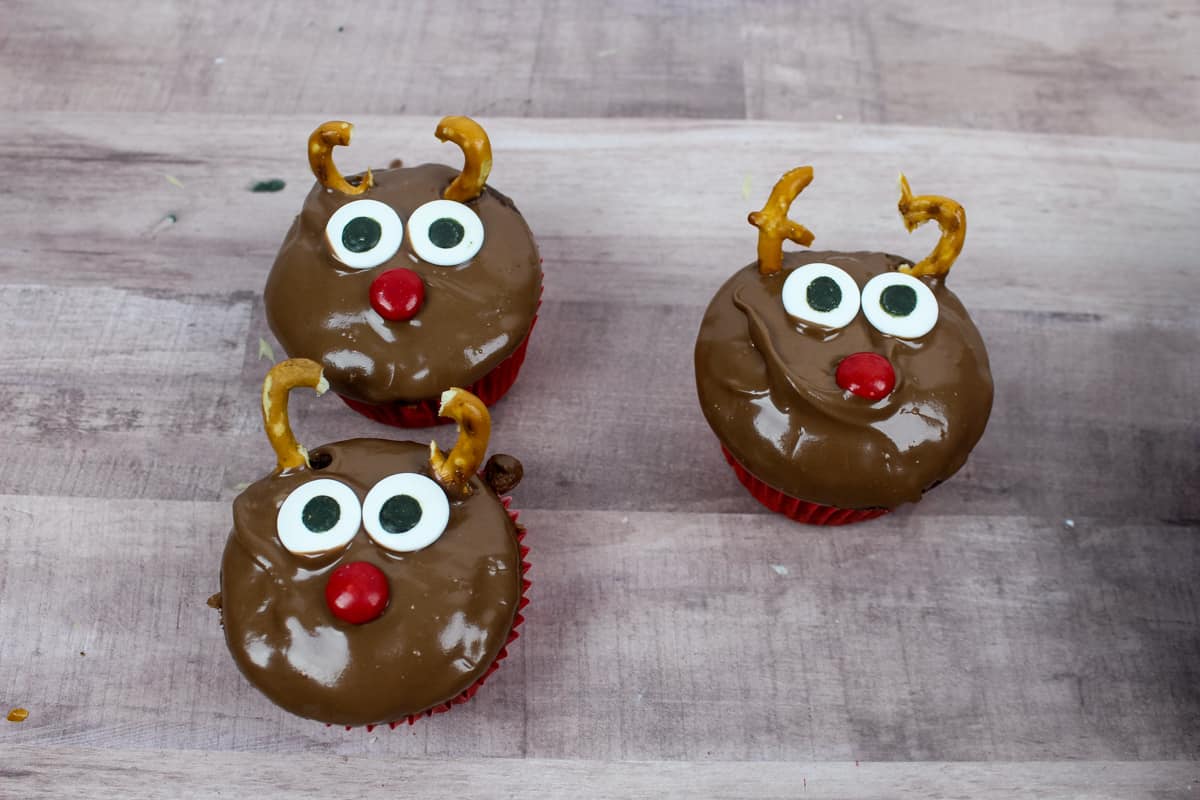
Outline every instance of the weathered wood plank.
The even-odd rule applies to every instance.
[[[230,512],[226,502],[164,502],[8,496],[0,504],[0,623],[0,701],[31,711],[25,723],[0,725],[3,743],[114,748],[300,751],[380,757],[516,757],[597,760],[1144,760],[1190,758],[1200,751],[1200,641],[1194,578],[1200,568],[1200,538],[1195,527],[1114,523],[1082,516],[1069,528],[1023,517],[898,517],[885,526],[800,530],[783,519],[741,515],[529,510],[517,492],[533,548],[532,601],[523,635],[498,673],[470,705],[408,729],[345,732],[295,718],[275,708],[241,679],[225,649],[216,615],[204,602],[214,590]]]
[[[73,797],[85,800],[118,796],[132,800],[161,797],[165,785],[175,795],[203,800],[236,796],[282,796],[313,799],[354,792],[367,796],[443,796],[497,800],[524,800],[572,796],[620,800],[702,797],[718,800],[809,798],[816,800],[881,800],[898,797],[969,797],[981,800],[1055,797],[1118,800],[1194,798],[1200,777],[1194,764],[1185,762],[959,763],[715,763],[567,761],[495,759],[465,760],[406,759],[400,762],[329,756],[266,756],[258,754],[16,747],[8,751],[12,766],[0,767],[0,788],[28,799]]]
[[[113,491],[129,496],[217,497],[224,480],[224,463],[233,431],[245,430],[257,412],[230,373],[242,365],[255,295],[246,292],[210,297],[163,292],[135,293],[97,287],[62,290],[30,286],[0,288],[6,307],[17,311],[0,317],[0,394],[0,414],[6,421],[7,457],[0,462],[0,485],[8,491],[102,496]]]
[[[3,110],[268,112],[328,115],[364,109],[385,113],[577,117],[701,117],[897,123],[1026,131],[1196,139],[1200,126],[1200,78],[1192,55],[1200,46],[1200,15],[1187,0],[1146,4],[1076,0],[1048,5],[1027,0],[994,7],[932,5],[911,0],[890,3],[765,0],[645,4],[631,0],[599,6],[459,0],[358,4],[352,12],[332,10],[315,2],[266,2],[235,10],[220,2],[127,2],[102,9],[80,0],[50,4],[12,0],[5,7],[5,36],[0,42],[0,75],[8,76],[0,101]]]
[[[938,152],[923,185],[962,187],[972,222],[967,251],[953,279],[992,344],[999,396],[991,429],[965,474],[930,497],[922,512],[1035,513],[1066,517],[1086,511],[1138,517],[1149,507],[1162,519],[1196,519],[1196,448],[1195,370],[1180,369],[1198,341],[1191,308],[1198,284],[1191,224],[1200,212],[1197,145],[856,127],[835,140],[836,130],[819,126],[497,121],[497,182],[520,199],[547,255],[547,302],[524,377],[507,404],[497,441],[557,478],[528,488],[542,508],[674,508],[752,511],[756,507],[729,478],[693,405],[689,361],[700,309],[730,270],[751,257],[752,232],[742,220],[779,169],[781,136],[795,142],[795,153],[831,167],[797,206],[797,215],[819,232],[821,246],[921,252],[933,232],[908,242],[894,215],[890,173],[909,153]],[[258,293],[278,239],[309,183],[302,158],[283,155],[280,143],[295,138],[303,120],[256,118],[246,145],[213,140],[206,116],[47,115],[9,116],[7,138],[21,142],[0,164],[15,187],[0,202],[10,235],[0,245],[0,280],[63,287],[112,286],[203,295],[200,309],[179,305],[199,325],[207,305]],[[257,315],[241,346],[249,349],[239,387],[222,388],[221,415],[209,420],[180,415],[181,398],[150,387],[180,385],[187,362],[120,375],[118,387],[91,386],[77,415],[95,430],[69,448],[45,433],[67,417],[55,395],[76,390],[77,374],[50,375],[23,357],[8,364],[25,406],[10,406],[7,422],[24,446],[19,458],[2,467],[8,491],[210,499],[258,474],[261,454],[240,444],[258,435],[253,399],[266,364],[256,361],[258,337],[269,336]],[[416,160],[448,158],[429,134],[433,119],[365,119],[346,168],[381,162],[411,146]],[[370,432],[331,401],[315,407],[314,436],[330,439]],[[28,338],[51,351],[64,348],[39,318],[8,320],[10,340]],[[683,441],[695,445],[673,481],[650,480],[662,456]],[[96,315],[114,314],[122,297],[79,289],[71,303]],[[664,163],[700,180],[696,189],[677,195],[663,193]],[[104,431],[112,398],[121,396],[126,417],[142,414],[142,427]],[[246,192],[250,178],[285,174],[290,186],[277,196]],[[621,454],[617,465],[595,470],[578,458],[580,452]],[[63,159],[75,170],[71,180],[47,183],[41,178]],[[134,479],[117,485],[102,476],[124,458]],[[233,451],[225,476],[197,455]],[[181,450],[161,434],[181,428],[199,439]],[[99,356],[85,337],[69,358],[88,360]],[[1010,178],[1016,165],[1025,169],[1027,192],[1017,193]],[[640,413],[626,414],[629,397],[653,400]],[[632,165],[614,182],[611,163]],[[113,201],[112,186],[138,187]],[[57,220],[54,238],[44,236],[46,218]],[[212,371],[205,386],[234,379]],[[17,134],[27,128],[42,133],[30,141]],[[131,328],[130,352],[143,345]]]
[[[0,485],[10,494],[209,500],[233,497],[238,486],[256,479],[271,466],[258,409],[260,385],[269,363],[259,358],[258,339],[271,341],[257,296],[249,294],[183,295],[103,289],[0,286],[0,304],[39,312],[0,319],[0,339],[10,343],[0,354],[0,421],[11,449],[0,463]],[[1161,313],[1157,319],[1134,313],[1079,314],[1012,311],[975,314],[992,354],[998,396],[987,434],[962,472],[904,515],[1031,515],[1057,523],[1074,516],[1190,523],[1200,519],[1197,411],[1189,399],[1200,393],[1200,372],[1181,368],[1200,343],[1200,326],[1190,314]],[[700,312],[690,306],[550,301],[544,303],[526,366],[512,394],[496,407],[493,449],[515,454],[524,461],[529,477],[521,490],[528,506],[550,509],[668,510],[766,513],[739,485],[723,460],[696,402],[690,355]],[[363,435],[426,440],[432,432],[389,430],[350,412],[332,396],[317,400],[309,395],[292,404],[296,428],[310,445]]]
[[[784,170],[802,162],[815,164],[818,178],[796,204],[793,215],[817,232],[817,248],[886,250],[919,257],[937,240],[931,225],[910,238],[896,214],[896,174],[906,169],[917,191],[948,193],[965,205],[970,224],[967,247],[951,281],[973,309],[1023,309],[1093,313],[1117,309],[1189,308],[1199,282],[1192,225],[1200,213],[1200,144],[946,131],[895,127],[683,122],[486,120],[496,153],[492,183],[515,198],[541,243],[547,270],[547,299],[703,306],[731,272],[754,259],[754,231],[744,221]],[[205,115],[13,114],[0,118],[0,135],[13,144],[0,157],[7,190],[0,197],[6,235],[0,243],[0,282],[112,286],[209,293],[260,291],[279,243],[313,181],[303,151],[306,136],[323,117],[213,117]],[[355,144],[338,155],[345,171],[383,164],[399,155],[409,162],[457,160],[458,155],[432,137],[435,118],[358,117]],[[278,194],[252,194],[249,183],[267,177],[285,178],[288,186]]]
[[[0,72],[11,75],[2,108],[139,111],[328,112],[335,108],[428,114],[460,113],[529,116],[636,116],[745,117],[741,43],[736,33],[740,11],[735,5],[711,3],[699,10],[680,2],[658,10],[629,1],[604,8],[522,2],[421,0],[402,4],[374,3],[336,11],[312,2],[271,2],[241,9],[218,1],[194,4],[129,2],[102,11],[84,2],[57,3],[52,7],[17,1],[6,15],[6,36],[0,54]]]
[[[1139,5],[1112,1],[1041,3],[1029,0],[984,8],[977,4],[933,4],[910,0],[881,4],[863,0],[797,4],[749,0],[743,19],[747,113],[750,118],[892,123],[1075,134],[1149,136],[1195,140],[1200,133],[1200,71],[1190,54],[1200,49],[1200,8],[1186,0]]]
[[[0,796],[60,797],[255,794],[346,791],[462,796],[761,797],[1194,797],[1199,788],[1200,636],[1195,576],[1200,573],[1200,433],[1195,219],[1200,218],[1200,10],[1189,2],[1017,4],[989,9],[768,0],[591,6],[439,0],[331,11],[305,0],[235,9],[220,2],[8,3],[0,11],[0,176],[0,431],[0,702],[32,711],[23,724],[0,722]],[[522,381],[497,409],[494,447],[522,457],[529,477],[516,493],[534,545],[534,606],[511,658],[471,705],[411,729],[343,732],[284,715],[246,685],[228,658],[209,607],[233,495],[270,464],[258,421],[262,283],[278,242],[311,182],[300,149],[314,124],[334,115],[359,123],[354,147],[338,153],[343,168],[458,158],[431,136],[435,118],[450,111],[481,116],[496,145],[495,183],[520,203],[546,255],[547,297]],[[968,208],[972,233],[953,281],[990,343],[998,397],[989,432],[962,473],[915,508],[851,530],[801,529],[762,511],[729,474],[693,400],[690,349],[702,308],[724,277],[753,257],[753,233],[742,221],[785,167],[814,162],[818,179],[794,210],[823,247],[921,253],[934,241],[930,229],[908,239],[895,218],[894,174],[904,168],[918,191],[951,193]],[[305,442],[393,434],[328,400],[295,403],[295,424]],[[511,117],[756,117],[789,123],[515,119]],[[285,178],[280,194],[249,193],[252,180]]]

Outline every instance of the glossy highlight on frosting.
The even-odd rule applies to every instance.
[[[695,350],[697,388],[703,413],[727,451],[758,479],[788,496],[812,503],[846,509],[886,509],[921,499],[923,492],[957,472],[982,434],[992,405],[993,389],[986,349],[977,329],[957,297],[945,287],[944,276],[919,277],[937,299],[937,323],[923,336],[907,339],[879,332],[860,310],[848,324],[836,330],[806,323],[787,313],[782,297],[787,275],[806,264],[829,263],[847,272],[861,291],[872,278],[911,264],[906,259],[885,253],[809,251],[783,254],[781,269],[764,275],[756,261],[735,273],[715,295],[702,321]],[[883,398],[873,399],[839,387],[837,370],[844,358],[865,353],[884,357],[894,369],[894,386]]]
[[[464,489],[448,496],[450,511],[445,530],[431,544],[413,552],[397,552],[380,546],[362,525],[348,543],[324,555],[295,555],[284,548],[275,528],[280,507],[296,487],[315,479],[333,479],[351,488],[361,505],[372,488],[396,473],[415,473],[433,478],[428,445],[375,439],[357,439],[322,446],[309,453],[313,466],[281,470],[248,487],[234,502],[234,525],[222,559],[221,610],[228,646],[240,670],[264,694],[290,712],[330,724],[363,725],[396,722],[454,702],[489,674],[510,638],[523,600],[521,531],[489,484],[473,474]],[[369,564],[385,576],[389,593],[382,613],[373,608],[360,625],[334,615],[326,595],[331,575],[347,564]],[[497,455],[492,460],[519,481],[519,462]]]

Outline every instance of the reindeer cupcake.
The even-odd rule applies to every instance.
[[[350,143],[352,125],[339,121],[327,122],[312,132],[308,147],[310,165],[317,181],[284,241],[266,283],[264,295],[268,324],[288,354],[320,362],[333,389],[354,409],[377,420],[400,426],[435,425],[440,394],[450,386],[463,386],[491,406],[512,386],[522,365],[542,292],[541,262],[532,234],[512,200],[486,184],[492,164],[490,141],[481,125],[466,117],[446,117],[437,126],[436,137],[459,145],[466,158],[462,172],[437,164],[382,169],[345,179],[333,163],[332,148]]]
[[[758,260],[735,273],[715,295],[702,322],[695,349],[695,369],[701,408],[741,482],[764,504],[799,521],[817,524],[842,524],[876,517],[901,504],[920,500],[924,492],[958,472],[983,433],[992,405],[993,386],[984,342],[959,300],[945,285],[946,276],[965,243],[966,221],[961,205],[943,196],[914,196],[902,175],[899,210],[908,230],[934,219],[943,232],[931,255],[915,264],[902,257],[878,252],[782,252],[784,239],[810,246],[814,234],[788,218],[788,208],[813,177],[812,167],[800,167],[782,176],[761,211],[750,214],[749,221],[759,229]]]
[[[276,470],[247,489],[234,501],[234,524],[222,560],[220,606],[228,647],[245,677],[275,703],[295,714],[328,723],[352,726],[411,721],[469,700],[506,655],[506,646],[515,638],[525,600],[523,529],[500,496],[520,482],[521,464],[510,456],[493,455],[480,477],[476,473],[485,455],[490,429],[488,410],[474,395],[454,387],[443,394],[440,412],[458,423],[459,439],[448,455],[431,445],[361,438],[322,446],[310,453],[296,442],[287,419],[287,392],[302,385],[323,391],[327,385],[320,365],[307,359],[276,364],[264,382],[262,404],[266,432],[277,455]]]

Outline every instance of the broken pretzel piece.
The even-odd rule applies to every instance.
[[[461,497],[470,494],[470,480],[477,472],[485,457],[491,430],[490,415],[485,405],[474,395],[456,386],[442,393],[439,415],[453,419],[458,423],[458,437],[449,455],[444,455],[435,442],[430,442],[430,463],[436,479],[448,493],[456,494]]]
[[[911,266],[901,266],[898,270],[914,276],[945,276],[960,253],[964,244],[966,231],[965,211],[958,202],[942,196],[928,195],[914,196],[905,175],[901,174],[899,179],[901,192],[898,208],[909,233],[930,220],[936,221],[941,229],[941,236],[933,250],[926,258]]]
[[[789,219],[787,215],[791,205],[799,194],[814,179],[812,166],[801,166],[786,173],[774,186],[769,197],[762,210],[749,214],[748,221],[759,229],[758,249],[759,269],[762,275],[771,275],[782,270],[783,244],[784,239],[806,246],[810,246],[814,238],[813,233],[803,226]]]
[[[308,359],[290,359],[275,365],[264,380],[262,392],[262,412],[266,434],[277,456],[276,473],[289,469],[309,466],[308,453],[297,441],[291,428],[288,413],[288,394],[291,389],[305,386],[314,388],[318,395],[323,394],[329,386],[318,363]]]
[[[350,143],[353,125],[347,122],[335,120],[323,123],[309,136],[308,155],[311,169],[318,182],[326,188],[353,196],[363,194],[374,184],[369,168],[357,186],[350,183],[344,178],[333,162],[332,151],[335,146],[345,146]]]

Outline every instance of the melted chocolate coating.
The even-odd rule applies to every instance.
[[[430,476],[428,447],[411,442],[359,439],[322,446],[316,453],[332,457],[321,470],[302,469],[266,477],[249,487],[234,502],[234,525],[222,560],[222,615],[228,647],[244,676],[275,703],[298,715],[334,724],[357,725],[393,722],[457,697],[485,673],[507,641],[521,597],[521,568],[516,526],[495,494],[478,478],[471,479],[472,494],[464,500],[450,500],[450,521],[441,537],[420,552],[392,553],[373,543],[363,528],[343,550],[322,556],[300,557],[285,550],[276,533],[276,514],[285,497],[300,484],[318,478],[332,478],[347,484],[362,500],[377,481],[396,472],[418,472]],[[367,561],[384,572],[391,592],[388,606],[379,618],[358,626],[333,616],[324,595],[328,575],[341,564]]]
[[[269,326],[290,357],[306,357],[321,363],[332,387],[340,394],[366,403],[412,402],[434,398],[451,386],[471,386],[516,350],[529,331],[540,299],[542,276],[539,255],[530,230],[511,200],[489,187],[467,205],[480,217],[485,230],[483,248],[465,264],[453,267],[434,266],[420,259],[412,249],[407,226],[402,246],[390,260],[369,270],[347,268],[333,256],[326,238],[326,221],[340,206],[358,199],[373,199],[390,205],[406,225],[414,209],[440,197],[458,172],[445,165],[427,164],[373,172],[375,185],[364,194],[353,198],[315,184],[283,243],[267,281],[264,298]],[[386,321],[371,308],[369,293],[372,281],[383,272],[400,266],[415,271],[425,284],[425,304],[413,319],[400,322]]]
[[[883,334],[870,325],[861,310],[849,325],[835,332],[802,323],[787,315],[780,294],[789,272],[811,262],[828,262],[846,271],[861,289],[870,278],[909,262],[895,255],[864,252],[848,253],[807,251],[785,254],[783,271],[763,277],[754,263],[738,271],[719,290],[706,311],[694,350],[697,386],[703,412],[715,433],[739,462],[766,483],[791,496],[814,503],[850,509],[885,508],[919,500],[925,490],[953,475],[963,464],[984,431],[993,400],[993,387],[985,345],[966,311],[941,278],[922,278],[938,301],[939,317],[933,329],[922,338],[907,340]],[[884,355],[896,371],[896,386],[888,396],[875,402],[840,389],[834,374],[841,359],[860,351]]]

